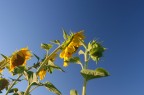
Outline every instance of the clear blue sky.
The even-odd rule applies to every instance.
[[[87,91],[87,95],[144,95],[144,68],[144,43],[143,45],[144,37],[144,0],[134,0],[1,0],[0,3],[0,53],[7,55],[11,55],[12,52],[23,47],[29,46],[27,47],[42,58],[45,53],[40,47],[40,43],[49,43],[49,41],[57,39],[62,40],[62,33],[61,29],[64,28],[69,32],[69,30],[76,31],[85,30],[86,42],[92,40],[93,38],[103,42],[103,45],[108,48],[99,64],[95,66],[95,62],[91,62],[90,68],[94,69],[97,67],[102,67],[106,69],[110,72],[111,76],[104,78],[89,81]],[[49,80],[51,82],[61,91],[63,95],[69,95],[70,89],[77,89],[80,95],[81,95],[82,78],[79,73],[80,69],[79,65],[72,64],[68,67],[63,69],[67,72],[63,73],[56,70],[51,76],[49,73],[43,81]],[[48,91],[44,88],[40,87],[31,94],[34,95],[55,95]],[[57,60],[56,64],[62,67],[62,60]],[[18,86],[23,90],[25,90],[25,83]],[[32,64],[29,60],[28,64]],[[3,73],[6,74],[6,71]]]

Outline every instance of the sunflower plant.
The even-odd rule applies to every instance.
[[[51,44],[42,43],[40,47],[46,51],[44,58],[41,58],[37,55],[33,53],[32,52],[28,47],[21,48],[21,49],[14,52],[9,56],[7,56],[2,54],[0,55],[4,58],[0,61],[0,91],[2,94],[3,89],[7,89],[5,95],[8,95],[9,93],[13,93],[13,95],[31,95],[31,92],[36,88],[40,86],[42,86],[46,87],[49,91],[54,93],[57,95],[62,95],[62,93],[50,82],[49,81],[43,82],[42,81],[48,73],[52,74],[54,70],[58,70],[64,72],[62,68],[55,64],[55,60],[58,58],[63,59],[63,66],[65,67],[69,66],[70,63],[75,63],[80,64],[81,68],[80,72],[83,78],[82,95],[86,95],[86,91],[87,83],[90,80],[109,76],[109,73],[103,68],[97,68],[94,70],[88,68],[89,62],[91,60],[95,61],[97,63],[103,55],[103,53],[106,49],[100,43],[95,40],[91,41],[87,44],[84,42],[85,38],[84,31],[80,31],[75,33],[71,32],[70,34],[67,34],[65,30],[63,30],[63,36],[64,40],[62,43],[58,40],[51,41]],[[28,84],[25,91],[22,91],[18,88],[13,87],[24,80],[26,80]],[[18,78],[10,78],[8,79],[3,77],[3,71],[4,69],[8,69],[9,73],[11,73],[12,77],[18,76],[16,77]],[[33,58],[35,58],[38,60],[31,66],[27,66],[27,62]],[[74,89],[70,90],[70,95],[78,95],[78,92]],[[50,51],[51,48],[53,48],[53,45],[58,45],[56,49],[51,52]],[[84,59],[83,64],[81,61],[79,55],[83,55]],[[76,52],[78,56],[74,56]]]

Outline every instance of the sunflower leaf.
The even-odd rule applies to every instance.
[[[18,95],[24,95],[25,92],[21,91],[21,93],[20,91]],[[29,92],[28,95],[31,95]]]
[[[79,55],[84,54],[84,51],[82,50],[81,49],[78,53]]]
[[[52,40],[54,41],[50,41],[55,44],[60,45],[60,41],[58,40]]]
[[[72,63],[77,63],[81,60],[80,59],[79,57],[73,57],[69,59],[69,62]]]
[[[47,51],[51,49],[53,47],[51,46],[53,45],[49,44],[42,43],[41,46],[41,48],[45,49]]]
[[[34,82],[38,82],[38,77],[37,79],[36,73],[35,73],[31,71],[25,71],[24,74],[29,83],[30,84]]]
[[[52,66],[53,65],[49,66],[52,70],[53,69],[59,70],[63,72],[65,72],[63,69],[56,65]]]
[[[48,72],[50,73],[54,72],[52,71],[56,69],[57,70],[61,70],[59,71],[65,72],[63,69],[56,65],[51,61],[49,61],[49,63],[47,67],[48,67]]]
[[[18,91],[18,88],[14,88],[10,89],[9,93],[13,93]]]
[[[31,85],[34,86],[44,86],[44,84],[39,82],[32,82]]]
[[[33,54],[39,62],[40,59],[37,55],[33,53]]]
[[[62,29],[63,33],[63,37],[65,40],[68,39],[68,35],[64,29]]]
[[[4,59],[0,61],[0,70],[2,70],[6,67],[8,63],[6,59]]]
[[[8,58],[8,57],[2,54],[1,55],[2,57],[7,60]]]
[[[89,80],[97,78],[105,77],[109,76],[109,74],[105,69],[101,68],[97,68],[96,70],[85,69],[81,70],[81,75],[87,80]]]
[[[60,91],[51,83],[50,82],[46,82],[44,85],[48,90],[58,95],[62,95]]]
[[[19,66],[15,68],[14,67],[13,75],[19,74],[23,73],[26,69],[26,67],[24,66]]]

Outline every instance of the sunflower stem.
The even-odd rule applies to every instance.
[[[84,68],[82,63],[80,62],[81,69],[83,69]]]
[[[36,86],[29,91],[30,92],[31,92],[37,88],[38,87],[40,86]]]
[[[87,82],[86,78],[84,78],[82,90],[82,95],[86,95],[86,92]],[[88,65],[88,51],[86,50],[84,55],[85,63],[84,69],[87,69]]]
[[[32,85],[32,82],[27,88],[24,94],[24,95],[28,95],[30,91],[30,89]]]
[[[82,91],[82,95],[86,95],[86,91],[87,81],[85,78],[84,81]]]
[[[38,73],[43,67],[47,62],[55,53],[59,51],[62,46],[61,44],[59,47],[58,47],[47,57],[46,58],[42,63],[38,69],[37,72]]]
[[[13,87],[23,74],[20,74],[17,78],[11,85],[8,89],[5,95],[9,95],[8,94],[12,87]]]

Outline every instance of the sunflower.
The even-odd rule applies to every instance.
[[[38,77],[39,75],[41,81],[42,80],[45,78],[46,74],[47,70],[48,71],[46,66],[43,68],[43,69],[38,72]],[[54,62],[57,56],[57,54],[55,54],[48,60],[46,65],[48,65],[48,63],[51,62],[49,61]]]
[[[24,48],[20,49],[20,50],[13,53],[10,59],[10,71],[13,71],[15,67],[23,65],[26,65],[26,61],[30,59],[32,55],[30,51],[30,50],[27,49],[29,48]]]
[[[70,41],[66,47],[64,48],[60,54],[60,58],[63,58],[64,60],[64,64],[63,65],[64,67],[68,66],[68,62],[69,58],[73,57],[72,56],[82,44],[81,43],[81,42],[85,37],[82,31],[81,31],[79,32],[78,32],[73,35],[71,35],[73,36],[69,38],[72,39]]]

